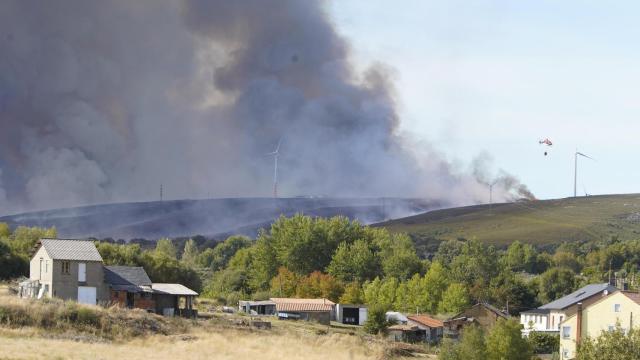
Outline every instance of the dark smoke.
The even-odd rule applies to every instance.
[[[417,152],[397,135],[398,116],[395,108],[393,88],[385,71],[377,66],[359,74],[350,65],[348,42],[338,36],[321,3],[304,0],[212,0],[60,1],[4,0],[0,4],[0,214],[38,208],[53,208],[103,202],[157,199],[161,182],[168,198],[219,196],[266,196],[270,195],[273,158],[266,156],[282,138],[280,165],[280,188],[283,195],[309,194],[343,196],[419,196],[451,203],[469,203],[484,199],[485,187],[472,176],[454,171],[444,158],[427,148]],[[522,186],[505,181],[503,197]]]
[[[512,201],[523,199],[528,200],[536,200],[534,194],[530,191],[526,185],[521,183],[519,179],[512,175],[501,169],[495,174],[489,173],[493,163],[493,159],[489,153],[482,152],[472,161],[471,166],[473,175],[478,183],[485,185],[487,188],[493,183],[493,193],[496,199],[502,199]]]

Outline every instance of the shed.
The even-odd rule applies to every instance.
[[[440,341],[443,335],[443,321],[434,318],[426,315],[415,315],[411,316],[408,316],[408,324],[417,326],[421,331],[420,335],[423,341],[431,343],[436,343]]]
[[[474,323],[476,324],[486,331],[490,329],[496,324],[499,319],[509,319],[508,315],[495,307],[487,303],[477,303],[452,317],[444,321],[444,335],[448,337],[457,338],[460,332],[464,327]]]
[[[198,294],[198,293],[180,284],[162,283],[152,283],[153,296],[155,303],[156,312],[168,316],[177,315],[187,317],[197,317],[197,310],[193,310],[193,300]],[[181,309],[181,299],[184,299],[183,307]]]
[[[394,341],[407,342],[412,343],[420,341],[420,330],[418,326],[405,324],[396,324],[388,327],[387,332],[387,339]]]
[[[254,315],[274,315],[276,312],[276,303],[270,300],[256,301],[244,301],[240,300],[239,303],[239,310],[246,313]]]
[[[347,304],[336,304],[336,321],[344,324],[353,325],[358,325],[362,326],[366,322],[368,315],[368,311],[367,307],[363,305]]]
[[[118,266],[104,266],[105,281],[111,292],[111,302],[130,308],[138,308],[151,311],[155,311],[155,303],[152,296],[153,292],[152,287],[152,283],[143,267]]]
[[[275,303],[277,315],[279,319],[287,319],[311,321],[315,321],[329,326],[334,310],[335,303],[325,298],[317,299],[282,298],[271,298],[270,300]]]

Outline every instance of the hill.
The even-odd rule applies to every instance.
[[[536,201],[525,201],[490,205],[480,205],[430,211],[422,214],[380,223],[373,225],[387,228],[393,232],[408,232],[420,247],[434,248],[440,241],[459,238],[474,239],[499,246],[505,246],[516,240],[537,245],[548,246],[570,241],[609,239],[615,235],[620,239],[640,238],[640,194],[608,195]]]
[[[297,213],[326,217],[341,215],[367,223],[377,222],[387,218],[395,218],[418,213],[440,207],[439,204],[420,199],[380,198],[346,198],[299,197],[295,198],[238,198],[195,200],[182,200],[108,204],[42,211],[0,217],[0,222],[7,222],[13,227],[22,225],[31,226],[57,227],[59,237],[74,238],[94,237],[98,238],[131,239],[137,238],[152,239],[163,237],[187,237],[197,235],[213,238],[223,238],[231,234],[242,234],[254,237],[260,228],[267,227],[281,215],[291,216]]]

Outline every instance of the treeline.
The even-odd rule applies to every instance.
[[[297,215],[289,218],[281,217],[266,231],[261,231],[255,240],[242,236],[232,236],[211,248],[190,239],[185,242],[162,239],[153,247],[144,248],[137,244],[97,243],[106,264],[143,266],[154,282],[180,282],[224,303],[235,305],[239,299],[264,299],[272,296],[323,297],[345,303],[359,303],[406,312],[454,313],[473,303],[488,302],[513,314],[556,299],[588,283],[607,281],[610,276],[625,277],[632,288],[637,287],[635,279],[640,261],[640,240],[619,242],[615,237],[599,241],[562,243],[555,249],[540,251],[533,246],[515,241],[504,250],[472,240],[463,239],[443,241],[428,259],[418,257],[411,238],[403,234],[392,234],[383,228],[371,228],[343,217],[326,219]],[[55,237],[55,229],[29,228],[20,227],[11,233],[6,225],[0,224],[0,278],[9,278],[28,274],[29,252],[39,237]]]

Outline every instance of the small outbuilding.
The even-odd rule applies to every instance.
[[[366,306],[362,305],[340,304],[336,304],[336,321],[343,324],[352,325],[358,325],[362,326],[367,320],[368,314],[368,310]]]
[[[309,299],[287,298],[271,298],[270,300],[275,303],[277,315],[279,319],[303,320],[308,321],[314,321],[322,324],[329,325],[334,312],[335,303],[327,299]]]
[[[388,327],[387,332],[387,338],[392,341],[412,343],[419,342],[421,339],[421,332],[418,326],[406,324],[396,324]]]
[[[510,317],[506,313],[487,303],[477,303],[458,314],[444,321],[444,334],[446,337],[457,338],[461,330],[468,325],[475,324],[487,331],[495,325],[499,319],[507,319]]]
[[[420,331],[419,337],[421,341],[432,343],[438,343],[442,339],[443,335],[443,321],[434,318],[426,315],[413,315],[411,316],[407,316],[409,325],[414,325],[418,327]]]
[[[153,299],[153,294],[152,283],[143,267],[118,266],[104,266],[105,282],[109,288],[110,292],[110,302],[128,308],[137,308],[155,312],[155,302]]]
[[[244,312],[248,314],[255,315],[274,315],[276,312],[276,303],[270,300],[256,301],[244,301],[240,300],[239,303],[239,311]]]
[[[176,315],[186,317],[197,317],[197,310],[193,309],[193,301],[196,296],[198,296],[198,293],[180,284],[160,283],[153,283],[152,286],[153,293],[152,297],[155,302],[156,312],[166,316],[172,316]]]

